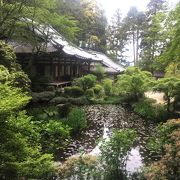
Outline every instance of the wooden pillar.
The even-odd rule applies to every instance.
[[[90,73],[90,64],[92,63],[88,62],[88,73]]]
[[[58,61],[58,81],[62,80],[61,79],[61,68],[60,61]]]

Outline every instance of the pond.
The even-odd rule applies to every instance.
[[[134,113],[128,108],[120,105],[89,105],[83,107],[87,115],[89,126],[86,131],[81,134],[82,135],[71,140],[70,144],[68,146],[58,158],[59,161],[63,161],[69,157],[73,155],[78,153],[81,148],[87,153],[97,155],[100,153],[99,146],[101,138],[107,139],[112,133],[112,129],[122,129],[131,128],[135,129],[138,135],[137,139],[133,147],[129,156],[126,169],[131,173],[138,171],[143,165],[149,163],[153,157],[150,153],[147,148],[147,141],[155,126],[152,122],[149,122],[144,120]]]

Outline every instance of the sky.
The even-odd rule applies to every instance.
[[[119,8],[124,16],[132,6],[136,6],[139,11],[143,11],[145,10],[147,5],[149,1],[150,0],[97,0],[102,6],[102,7],[105,11],[106,15],[109,21],[116,10],[117,9]],[[170,6],[172,6],[176,4],[179,0],[166,0],[169,2]]]
[[[117,9],[120,9],[123,16],[125,16],[129,10],[131,8],[129,7],[135,6],[138,10],[139,11],[145,11],[148,3],[149,3],[150,0],[97,0],[101,5],[102,7],[105,11],[106,16],[108,20],[108,22],[110,22],[113,15]],[[128,47],[126,47],[130,50],[124,53],[126,54],[123,55],[126,55],[128,61],[132,61],[133,57],[132,49],[132,45],[128,45]],[[171,8],[174,7],[179,0],[167,0],[168,3]]]

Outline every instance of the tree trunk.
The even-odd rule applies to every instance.
[[[170,99],[171,98],[167,97],[167,110],[168,114],[170,111]]]
[[[135,45],[135,35],[133,31],[133,51],[134,61],[134,65],[136,65],[136,53],[135,50],[136,52],[135,48],[136,50]]]
[[[139,29],[137,29],[136,42],[136,66],[138,63],[138,59],[139,55],[138,57],[139,44]]]

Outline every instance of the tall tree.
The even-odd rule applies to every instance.
[[[140,34],[142,31],[143,22],[145,21],[145,16],[143,12],[139,12],[136,7],[131,7],[127,14],[127,15],[124,19],[124,26],[128,27],[127,28],[128,37],[128,41],[132,44],[133,50],[133,55],[134,65],[136,65],[138,64],[139,52]]]
[[[125,49],[125,46],[127,39],[126,27],[124,25],[123,27],[122,16],[120,9],[117,9],[113,17],[112,18],[111,22],[107,29],[107,52],[111,57],[113,59],[116,61],[124,62],[125,61],[125,57],[123,53],[124,53]]]
[[[68,39],[75,39],[75,35],[79,30],[76,25],[76,21],[74,21],[71,17],[60,15],[57,10],[57,2],[54,0],[32,0],[28,1],[22,0],[9,1],[5,0],[0,3],[1,8],[0,15],[0,24],[2,28],[1,27],[0,34],[0,38],[2,39],[6,38],[7,39],[12,39],[10,38],[16,39],[20,38],[22,41],[21,37],[25,38],[26,41],[31,40],[37,40],[35,39],[34,38],[34,33],[32,33],[37,25],[37,24],[50,25],[53,27]]]
[[[166,42],[166,38],[165,38],[163,29],[164,23],[166,16],[166,1],[164,0],[151,0],[148,5],[147,7],[146,16],[146,23],[144,23],[144,30],[142,34],[141,49],[140,55],[141,61],[141,65],[142,65],[144,69],[148,70],[153,71],[153,69],[152,65],[155,59],[158,55],[162,53],[162,49],[164,48]]]
[[[78,26],[81,30],[78,34],[77,36],[77,40],[75,43],[80,46],[84,48],[97,50],[104,51],[105,51],[106,41],[105,34],[106,22],[107,24],[106,19],[104,13],[104,12],[99,6],[96,0],[74,0],[76,1],[68,0],[58,0],[59,4],[58,8],[60,13],[65,15],[72,16],[75,20],[79,21]]]

